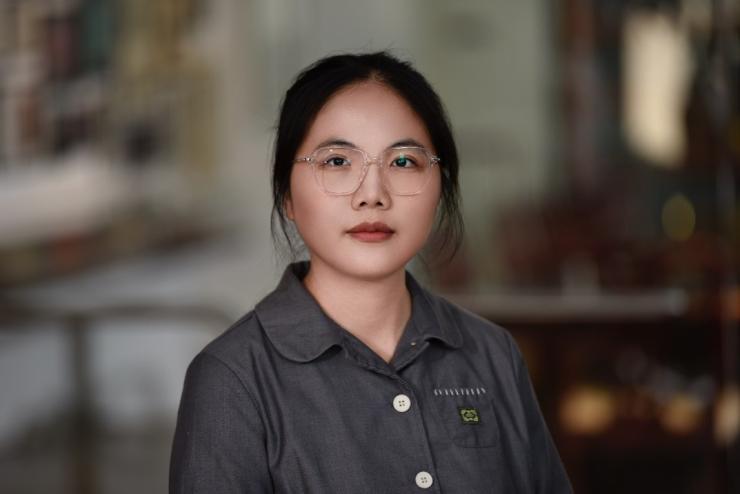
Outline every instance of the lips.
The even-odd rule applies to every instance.
[[[392,234],[394,231],[384,223],[380,222],[376,222],[372,223],[365,222],[357,225],[348,231],[348,233],[361,233],[365,232],[370,233],[374,233],[378,232]]]
[[[366,222],[357,225],[346,232],[355,239],[364,242],[381,242],[390,238],[395,232],[387,225],[381,222],[370,223]]]

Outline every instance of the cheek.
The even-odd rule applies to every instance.
[[[424,221],[419,223],[423,223],[426,235],[428,236],[430,234],[434,227],[435,222],[437,218],[437,213],[439,206],[439,198],[432,198],[426,206],[424,214]]]
[[[438,183],[428,185],[430,186],[421,194],[417,196],[412,196],[408,198],[408,225],[412,230],[414,234],[414,240],[423,244],[431,232],[435,222],[440,201],[440,187]]]
[[[290,187],[288,195],[289,199],[285,209],[289,214],[290,220],[297,221],[302,216],[302,212],[312,207],[311,202],[312,195],[309,189],[310,184],[309,179],[312,177],[304,172],[306,171],[299,168],[294,168],[291,174],[290,183]]]
[[[442,185],[438,170],[436,176],[432,180],[428,187],[428,194],[422,194],[424,204],[423,207],[426,212],[424,216],[429,227],[431,230],[432,224],[436,219],[438,210],[441,204],[441,191]]]
[[[312,175],[295,171],[291,179],[291,198],[290,203],[291,217],[304,240],[324,236],[327,228],[340,223],[335,212],[339,210],[337,205],[330,203],[334,198],[327,196],[316,187]]]

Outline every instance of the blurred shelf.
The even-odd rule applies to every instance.
[[[687,292],[679,289],[666,289],[660,291],[633,293],[535,294],[514,294],[448,295],[449,299],[475,313],[488,315],[493,321],[539,321],[543,322],[611,320],[626,321],[682,317],[690,313],[691,299]]]

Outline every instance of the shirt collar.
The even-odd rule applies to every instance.
[[[284,357],[297,362],[307,362],[313,360],[335,345],[343,346],[345,330],[327,316],[313,297],[304,286],[301,279],[308,273],[309,261],[302,261],[287,266],[276,289],[259,302],[255,308],[255,312],[267,336],[273,345]],[[421,287],[407,270],[406,275],[406,283],[412,298],[412,320],[422,340],[436,339],[453,348],[459,348],[462,344],[462,336],[455,319],[451,313],[447,304]]]

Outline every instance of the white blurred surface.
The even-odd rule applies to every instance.
[[[168,308],[193,306],[209,308],[224,314],[226,320],[235,321],[273,288],[282,271],[274,257],[270,242],[244,241],[243,237],[183,249],[178,252],[146,256],[66,279],[57,280],[5,293],[10,300],[42,310],[54,310],[85,315],[101,309],[133,305]],[[129,318],[116,317],[91,319],[87,332],[89,347],[89,368],[93,406],[98,418],[108,430],[127,430],[142,424],[172,421],[178,404],[186,365],[207,342],[226,329],[229,323],[209,318],[136,315]],[[59,322],[0,328],[0,445],[0,449],[18,436],[30,424],[47,422],[56,414],[68,410],[73,392],[69,331]]]

